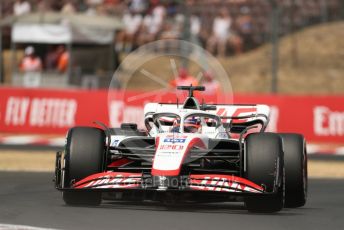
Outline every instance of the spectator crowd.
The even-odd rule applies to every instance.
[[[65,14],[82,13],[89,15],[104,15],[120,17],[124,25],[124,29],[117,34],[115,47],[118,52],[128,52],[136,47],[155,40],[164,39],[188,39],[201,45],[213,54],[221,56],[241,53],[265,42],[270,29],[269,18],[271,7],[268,1],[250,0],[124,0],[9,0],[2,0],[3,17],[9,14],[21,15],[33,12],[60,12]],[[282,7],[280,33],[288,33],[290,30],[321,21],[325,16],[327,20],[339,18],[342,0],[276,0],[278,5]]]
[[[43,62],[40,57],[36,53],[34,46],[27,46],[24,51],[24,56],[19,65],[19,70],[22,72],[41,72],[43,69],[48,72],[52,72],[65,73],[68,69],[69,59],[69,55],[64,45],[59,45],[55,46],[49,46],[49,49],[45,56]]]

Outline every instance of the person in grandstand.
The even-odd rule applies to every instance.
[[[16,0],[13,6],[13,11],[14,15],[18,16],[30,13],[31,11],[31,6],[29,2],[24,0]]]
[[[215,54],[216,52],[220,56],[225,56],[226,52],[227,44],[230,44],[233,48],[236,54],[240,54],[242,51],[242,40],[237,34],[233,33],[232,27],[233,25],[233,21],[231,16],[226,8],[222,8],[219,13],[219,15],[215,18],[213,23],[212,34],[207,42],[207,50],[211,53]]]
[[[66,46],[60,45],[57,49],[58,57],[57,64],[57,68],[58,72],[63,73],[65,73],[67,71],[69,63],[69,54],[65,47]]]
[[[195,86],[198,85],[198,82],[196,78],[191,75],[189,75],[188,70],[185,68],[180,68],[178,74],[178,76],[174,79],[170,81],[170,85],[172,88],[176,88],[176,86],[187,86],[191,85]]]
[[[42,64],[41,59],[37,56],[35,54],[35,50],[33,46],[27,46],[24,51],[24,55],[25,55],[20,64],[20,70],[23,72],[40,72],[42,69]]]
[[[145,0],[130,0],[129,3],[129,7],[130,11],[135,13],[136,14],[141,14],[143,13],[148,9],[149,5],[149,1]]]
[[[35,55],[35,51],[34,47],[30,46],[28,46],[27,48],[26,46],[24,53],[25,55],[20,64],[19,68],[20,70],[23,74],[23,85],[27,87],[37,87],[40,85],[41,79],[42,63],[41,59],[37,56]]]
[[[66,14],[73,14],[77,11],[76,10],[75,6],[73,2],[69,0],[66,0],[64,3],[64,4],[61,9],[61,13]]]
[[[207,89],[203,94],[211,95],[215,95],[219,93],[220,93],[220,84],[214,77],[213,73],[210,71],[205,71],[203,74],[203,78],[202,85]]]
[[[252,16],[250,12],[250,8],[247,6],[242,6],[240,9],[240,13],[236,20],[236,26],[238,30],[238,34],[239,34],[243,42],[243,47],[245,47],[245,49],[252,49],[254,44],[253,33],[254,33],[253,29],[254,29]]]
[[[143,19],[141,14],[137,14],[131,11],[129,11],[123,15],[122,21],[124,26],[124,30],[118,32],[116,46],[116,51],[120,52],[124,50],[125,52],[129,52],[132,51],[134,43],[137,39],[137,37],[140,27],[141,29],[142,21]]]
[[[142,45],[146,43],[151,42],[156,39],[157,39],[157,35],[160,33],[162,28],[163,22],[166,16],[166,10],[164,6],[159,2],[152,7],[151,12],[147,14],[144,16],[138,39],[138,45]]]

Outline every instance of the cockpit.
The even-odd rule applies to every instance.
[[[218,116],[211,114],[205,113],[199,112],[201,113],[187,113],[179,115],[174,113],[160,113],[154,114],[148,128],[150,129],[156,127],[158,132],[185,133],[198,133],[200,134],[205,132],[211,130],[215,131],[221,124],[221,120]]]
[[[201,124],[201,120],[197,117],[195,117],[191,116],[184,120],[184,133],[201,133],[202,128]],[[175,132],[179,133],[181,129],[181,127],[180,129],[181,124],[180,120],[176,120],[171,128],[171,132]]]

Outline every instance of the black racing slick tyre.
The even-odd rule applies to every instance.
[[[306,202],[307,198],[307,188],[308,184],[307,167],[307,159],[306,144],[305,140],[303,136],[299,134],[286,133],[284,134],[280,134],[283,140],[284,155],[285,169],[286,180],[285,189],[285,207],[291,208],[295,208],[304,206]]]
[[[77,127],[70,129],[68,133],[64,159],[65,160],[64,183],[64,187],[66,188],[70,187],[71,183],[82,179],[92,174],[101,172],[105,153],[105,134],[103,130],[91,127]],[[63,199],[67,205],[99,205],[101,202],[101,193],[94,191],[78,191],[74,190],[72,191],[63,191]]]
[[[283,155],[282,140],[279,135],[272,133],[255,133],[247,136],[245,141],[246,163],[246,170],[244,174],[247,179],[265,188],[265,192],[273,194],[265,194],[262,196],[249,196],[244,199],[246,207],[249,212],[264,213],[271,213],[280,211],[284,205],[284,185],[285,181],[284,172],[284,166]]]

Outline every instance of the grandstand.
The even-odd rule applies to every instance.
[[[130,52],[139,46],[152,41],[169,38],[189,40],[206,48],[215,55],[231,57],[251,50],[270,42],[272,29],[271,22],[273,4],[276,4],[279,15],[279,20],[278,32],[281,37],[315,24],[343,20],[344,2],[340,0],[228,0],[188,0],[184,1],[178,0],[68,0],[64,1],[48,0],[22,0],[18,1],[10,0],[1,0],[1,7],[2,19],[15,18],[21,18],[28,14],[37,13],[42,18],[52,13],[58,13],[67,18],[68,15],[85,15],[91,18],[98,16],[102,17],[115,18],[123,23],[123,29],[117,29],[112,45],[115,53],[108,53],[109,49],[104,47],[89,47],[84,45],[76,44],[71,69],[68,74],[97,76],[112,72],[118,63],[117,57],[123,57],[123,53]],[[212,48],[215,20],[223,10],[227,10],[228,32],[228,37],[219,49]],[[102,52],[108,52],[104,56],[116,62],[112,65],[96,65],[93,70],[88,69],[84,71],[84,66],[89,66],[89,61],[84,63],[83,53],[89,48],[102,57]],[[3,37],[4,63],[13,63],[13,55],[8,54],[13,46],[11,42],[11,27],[2,27]],[[38,55],[43,61],[46,57],[47,51],[56,47],[42,48],[40,44],[35,44],[35,48],[40,51]],[[27,44],[23,44],[16,47],[17,57],[16,61],[22,57],[22,52]],[[17,11],[15,5],[24,3],[29,4],[30,8],[25,11]],[[8,70],[7,77],[0,79],[8,84],[11,82],[8,76],[14,70]],[[103,84],[94,84],[98,87],[105,87],[108,82],[106,79]],[[70,83],[80,85],[82,81],[78,80]],[[43,62],[43,71],[47,69],[45,62]],[[111,74],[105,74],[108,79]],[[20,63],[14,63],[13,67]]]
[[[254,45],[249,44],[249,48],[255,47],[267,42],[269,38],[270,26],[271,1],[267,0],[191,0],[184,1],[173,0],[161,0],[166,12],[166,16],[164,19],[164,24],[179,22],[176,15],[185,13],[184,4],[186,4],[188,13],[197,16],[201,22],[202,27],[198,35],[203,45],[206,39],[210,35],[214,18],[218,15],[221,8],[227,8],[232,18],[233,24],[230,30],[243,37],[238,20],[241,16],[245,15],[250,17],[251,28],[249,32]],[[47,0],[43,1],[39,0],[24,0],[31,4],[31,12],[67,12],[83,13],[91,15],[105,15],[114,16],[122,18],[126,11],[132,11],[143,16],[149,15],[159,2],[159,0],[140,0],[136,1],[120,0],[75,0],[65,1]],[[338,20],[343,18],[344,4],[341,0],[277,0],[277,4],[280,10],[280,26],[279,30],[281,35],[286,34],[307,26],[323,22]],[[13,14],[15,1],[13,0],[2,0],[2,18]],[[141,11],[133,11],[133,2],[142,2],[143,6]],[[159,33],[162,33],[166,26],[162,25],[155,39],[160,39]],[[183,38],[182,31],[176,31],[178,38]],[[143,33],[146,31],[138,30],[137,33]],[[73,7],[66,7],[69,3]],[[135,39],[134,43],[138,42]],[[133,44],[134,47],[138,44]]]

